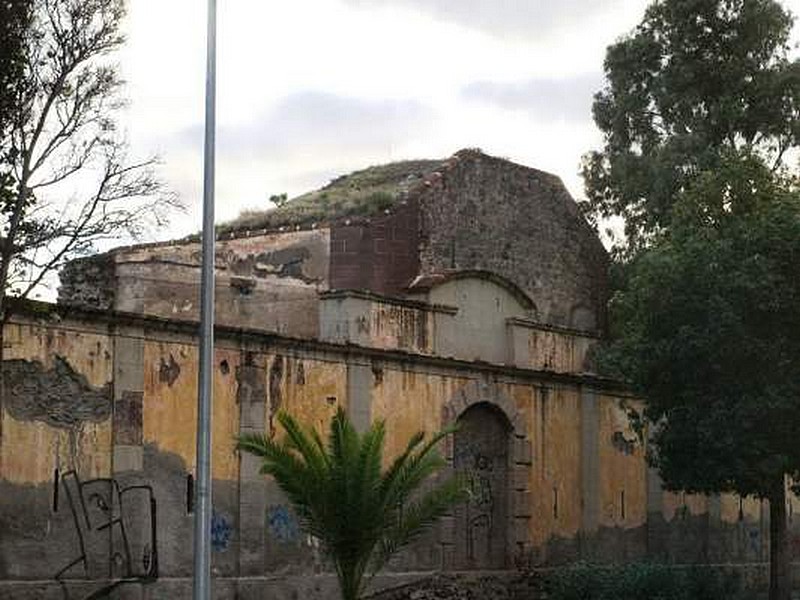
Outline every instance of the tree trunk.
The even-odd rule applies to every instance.
[[[770,521],[770,577],[769,600],[791,600],[791,582],[790,559],[788,539],[786,505],[786,488],[783,476],[774,489],[769,499]]]
[[[5,412],[5,380],[4,373],[5,369],[3,359],[4,361],[4,340],[5,320],[3,317],[0,321],[0,447],[2,447],[3,441],[3,424]],[[0,452],[0,473],[4,473],[4,466],[2,463],[2,452]]]
[[[6,324],[8,319],[8,312],[4,288],[0,290],[0,447],[2,447],[4,437],[4,431],[3,424],[6,406],[5,395],[5,367],[4,363],[5,355],[4,349]],[[0,452],[0,474],[4,473],[4,466],[2,462],[2,452]]]

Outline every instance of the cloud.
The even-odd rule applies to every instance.
[[[398,99],[372,100],[345,97],[318,91],[304,91],[291,94],[279,102],[277,106],[266,114],[247,123],[230,126],[220,125],[217,135],[220,155],[252,157],[254,153],[264,158],[277,157],[286,158],[286,154],[309,151],[315,148],[367,149],[382,148],[405,139],[416,131],[421,131],[434,120],[434,111],[419,101]],[[180,144],[196,147],[202,144],[202,128],[198,125],[178,133],[177,137]]]
[[[529,37],[533,36],[548,37],[565,28],[585,23],[587,19],[616,9],[625,5],[629,0],[473,0],[344,0],[349,4],[361,7],[392,6],[400,6],[426,12],[439,20],[450,22],[500,36]]]
[[[601,76],[595,73],[564,79],[533,79],[522,82],[502,82],[480,81],[469,84],[462,89],[462,94],[465,99],[491,104],[505,109],[526,111],[536,118],[550,120],[562,120],[572,122],[591,122],[591,107],[594,94],[602,87],[603,81]]]
[[[268,195],[285,192],[292,196],[317,188],[336,176],[373,164],[408,157],[405,149],[410,140],[424,137],[438,124],[437,112],[422,101],[403,99],[368,99],[344,96],[318,91],[299,91],[285,96],[269,109],[246,121],[220,122],[217,131],[217,216],[220,222],[234,218],[242,208],[265,208]],[[164,154],[168,176],[184,197],[190,199],[190,222],[198,222],[202,175],[198,170],[202,163],[203,127],[198,124],[163,137],[160,144],[168,149]]]

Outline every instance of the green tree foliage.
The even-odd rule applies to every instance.
[[[25,34],[30,24],[32,8],[32,0],[7,0],[0,2],[0,141],[7,136],[14,120],[15,109],[23,89],[25,66]],[[10,197],[13,192],[14,179],[10,167],[13,157],[5,144],[0,144],[0,200]]]
[[[455,503],[465,496],[465,485],[456,477],[434,486],[421,486],[445,464],[434,448],[450,431],[444,431],[425,441],[423,433],[412,436],[404,451],[386,469],[382,468],[385,427],[383,422],[376,422],[363,434],[358,434],[341,407],[331,421],[329,440],[326,445],[315,430],[302,427],[290,416],[284,413],[278,416],[286,435],[281,442],[259,435],[244,435],[239,438],[238,447],[263,459],[262,473],[272,475],[288,497],[305,531],[320,540],[334,563],[344,600],[356,600],[362,593],[368,578],[382,568],[391,556],[431,525]]]
[[[789,59],[789,38],[794,18],[774,0],[655,0],[633,32],[608,48],[604,65],[607,84],[595,97],[593,108],[594,119],[604,136],[604,148],[585,155],[582,168],[587,196],[586,212],[593,218],[624,216],[626,242],[617,248],[633,251],[646,245],[651,235],[670,224],[672,204],[695,176],[717,166],[724,151],[745,149],[758,155],[772,167],[780,167],[788,149],[797,145],[800,138],[800,61]]]
[[[280,208],[284,206],[288,201],[288,197],[287,193],[283,193],[277,194],[270,195],[269,200],[275,207]]]
[[[606,353],[605,361],[647,399],[642,422],[649,425],[650,457],[669,489],[703,492],[730,492],[770,499],[772,600],[788,599],[788,550],[786,544],[786,476],[800,482],[800,348],[800,194],[796,181],[776,174],[753,154],[724,152],[716,169],[698,174],[671,210],[669,231],[656,237],[649,249],[641,252],[629,264],[627,284],[612,300],[612,319],[618,338]]]

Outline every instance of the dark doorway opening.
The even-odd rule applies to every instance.
[[[468,570],[503,569],[508,567],[509,455],[510,426],[503,412],[488,403],[479,403],[468,408],[458,419],[459,428],[455,434],[454,449],[454,468],[467,476],[471,492],[470,499],[456,508],[455,513],[456,518],[454,568]]]

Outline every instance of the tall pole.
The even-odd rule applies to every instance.
[[[196,450],[196,496],[197,502],[194,524],[194,561],[193,600],[210,600],[210,544],[212,499],[211,494],[211,421],[214,336],[214,275],[215,253],[214,202],[216,66],[216,0],[208,0],[207,55],[205,112],[203,220],[202,232],[201,305],[200,341],[200,359],[198,383],[198,408]]]

